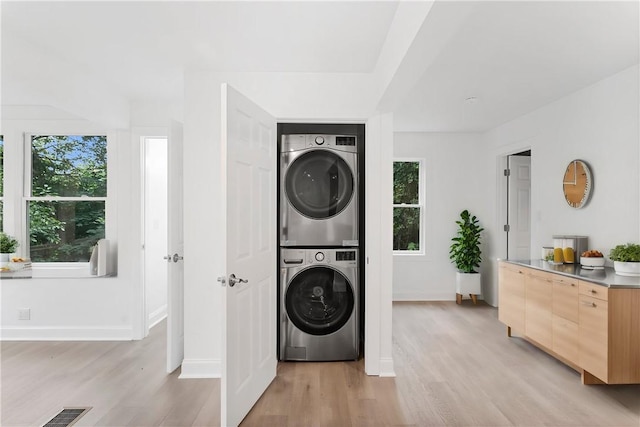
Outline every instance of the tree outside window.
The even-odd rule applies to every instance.
[[[421,234],[422,212],[421,190],[422,186],[420,182],[421,172],[421,161],[394,161],[394,185],[393,218],[394,224],[393,231],[393,250],[401,252],[415,252],[421,250]]]
[[[36,262],[80,262],[89,260],[91,248],[101,238],[105,237],[105,205],[107,193],[107,136],[80,136],[76,135],[54,136],[31,136],[31,177],[27,200],[28,230],[31,261]]]
[[[4,154],[4,146],[3,137],[4,136],[0,135],[0,231],[3,231],[3,206],[4,194],[3,190],[4,180],[4,171],[3,164]]]

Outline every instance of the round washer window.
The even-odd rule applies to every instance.
[[[337,215],[349,204],[354,190],[354,180],[350,169],[346,162],[338,155],[330,151],[324,150],[312,150],[302,155],[290,164],[285,177],[285,191],[288,199],[295,209],[301,214],[314,219],[326,219]]]
[[[294,325],[303,332],[314,335],[326,335],[337,331],[345,325],[351,316],[354,308],[354,295],[350,284],[343,274],[328,267],[313,267],[301,272],[293,278],[286,291],[285,300],[287,314]]]

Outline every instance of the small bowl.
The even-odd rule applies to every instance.
[[[603,257],[581,257],[580,259],[580,263],[582,266],[589,267],[603,267],[605,264],[605,258]]]

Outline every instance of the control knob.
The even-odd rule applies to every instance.
[[[325,141],[323,136],[317,136],[315,139],[315,143],[318,145],[323,145]]]
[[[324,253],[322,252],[317,252],[315,255],[315,257],[316,261],[320,262],[324,261],[325,257]]]

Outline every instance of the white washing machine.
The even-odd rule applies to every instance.
[[[281,140],[280,159],[280,247],[358,246],[358,180],[357,157],[357,137],[353,135],[283,135]]]
[[[280,337],[279,360],[298,361],[322,361],[357,360],[359,356],[358,327],[359,300],[358,279],[358,249],[281,249],[281,276],[279,333]]]

